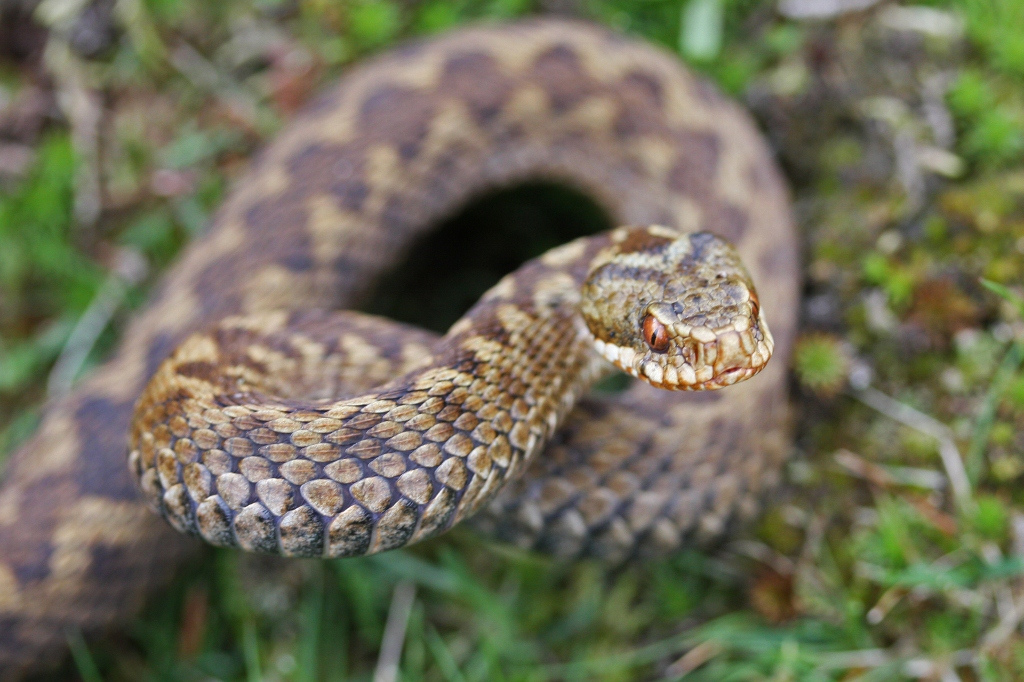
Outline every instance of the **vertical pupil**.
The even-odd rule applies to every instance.
[[[644,319],[643,324],[643,331],[644,337],[651,349],[660,353],[665,351],[667,347],[667,339],[664,326],[651,315],[647,315]]]

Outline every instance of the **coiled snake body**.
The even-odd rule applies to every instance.
[[[246,313],[215,332],[220,341],[242,342],[249,349],[230,359],[195,346],[172,380],[194,380],[192,388],[159,384],[160,400],[142,399],[140,411],[160,412],[165,431],[135,431],[132,465],[147,494],[179,524],[216,542],[298,554],[354,555],[429,535],[468,515],[547,436],[547,448],[476,517],[479,525],[508,540],[565,556],[596,555],[619,561],[638,553],[664,551],[720,534],[732,520],[750,517],[774,482],[787,449],[785,367],[795,325],[797,293],[796,249],[785,189],[763,143],[744,114],[662,52],[592,27],[557,20],[474,29],[403,48],[354,70],[312,105],[264,152],[219,212],[210,229],[170,271],[153,302],[129,327],[117,355],[50,410],[37,435],[13,456],[0,487],[0,671],[14,678],[61,649],[68,626],[93,632],[127,619],[191,547],[144,507],[123,459],[133,404],[168,354],[189,334],[227,316]],[[361,316],[344,322],[306,310],[355,304],[425,230],[485,190],[540,179],[575,187],[595,199],[615,224],[664,225],[678,232],[712,231],[736,245],[769,316],[778,356],[757,378],[721,392],[691,394],[656,390],[639,383],[612,397],[583,397],[554,436],[549,433],[558,416],[522,415],[527,425],[513,436],[476,414],[440,414],[450,404],[465,405],[475,386],[456,369],[424,370],[433,336]],[[563,274],[609,245],[599,239],[555,251],[537,262],[528,302],[500,285],[490,298],[493,335],[511,334],[532,305],[559,310]],[[362,393],[398,372],[419,369],[460,397],[426,412],[416,436],[405,426],[432,396],[408,400],[386,389],[343,414],[309,414],[312,399]],[[529,382],[508,367],[564,380],[569,396],[595,371],[589,356],[567,354],[569,360],[503,357],[494,380],[512,399],[493,405],[489,420],[520,409],[514,398]],[[163,407],[171,393],[187,403],[216,363],[231,365],[239,404],[216,414]],[[427,447],[415,468],[409,463],[431,427],[444,432],[445,460]],[[476,342],[474,360],[510,351]],[[278,395],[256,411],[245,402],[253,394]],[[323,475],[342,449],[356,447],[346,463]],[[343,427],[376,430],[371,438],[344,433],[330,440]],[[326,358],[335,364],[325,371],[310,363]],[[478,328],[455,329],[464,342]],[[284,368],[278,376],[261,373],[268,365]],[[284,323],[298,323],[299,332],[282,332]],[[547,399],[531,392],[531,406]]]

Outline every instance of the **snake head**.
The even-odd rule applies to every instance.
[[[767,364],[774,346],[752,281],[733,246],[714,235],[704,232],[685,234],[660,226],[620,228],[613,232],[612,244],[596,259],[584,284],[580,309],[594,338],[597,350],[620,369],[659,388],[678,390],[701,390],[722,388],[754,376]]]

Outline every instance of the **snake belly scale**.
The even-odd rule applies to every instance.
[[[618,561],[639,553],[666,551],[723,533],[732,521],[750,517],[773,485],[787,450],[785,367],[795,328],[798,283],[797,252],[786,190],[760,136],[742,111],[686,71],[668,54],[601,29],[573,22],[546,20],[506,26],[471,28],[397,50],[354,69],[287,127],[239,182],[204,236],[192,244],[168,273],[151,304],[130,323],[116,356],[49,409],[36,435],[10,458],[0,489],[0,677],[12,679],[55,660],[69,626],[92,634],[125,621],[194,547],[144,507],[124,460],[132,406],[162,362],[185,337],[229,315],[262,315],[265,324],[306,316],[314,343],[330,330],[303,310],[357,306],[379,277],[400,263],[417,237],[481,192],[528,181],[551,181],[578,189],[592,198],[615,224],[661,224],[682,232],[710,231],[735,243],[770,317],[777,356],[758,377],[726,391],[694,394],[659,391],[638,383],[617,396],[583,397],[554,434],[544,449],[473,520],[498,537],[565,556],[597,555]],[[333,375],[356,395],[397,371],[414,371],[424,360],[389,346],[387,327],[368,318],[353,323],[361,333],[344,355],[365,369],[357,378],[343,360]],[[401,347],[432,345],[433,337],[406,329]],[[239,487],[259,484],[260,473],[238,471]],[[591,373],[583,361],[561,370],[565,376]],[[295,548],[309,540],[298,533]]]

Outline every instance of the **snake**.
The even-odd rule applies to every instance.
[[[798,249],[788,191],[768,146],[746,113],[667,52],[602,27],[569,19],[537,18],[517,23],[468,27],[400,47],[354,67],[310,103],[252,162],[201,236],[188,245],[126,330],[114,356],[47,409],[37,432],[11,455],[0,481],[0,679],[19,679],[62,661],[69,631],[96,637],[124,625],[198,548],[175,528],[217,544],[297,556],[350,556],[388,549],[440,533],[464,519],[495,538],[565,558],[594,557],[617,563],[714,540],[757,515],[777,488],[790,446],[786,366],[796,332],[799,285]],[[424,234],[482,194],[537,181],[568,187],[590,198],[618,228],[555,248],[499,281],[444,337],[352,310],[409,257]],[[642,380],[611,394],[587,391],[610,361]]]

